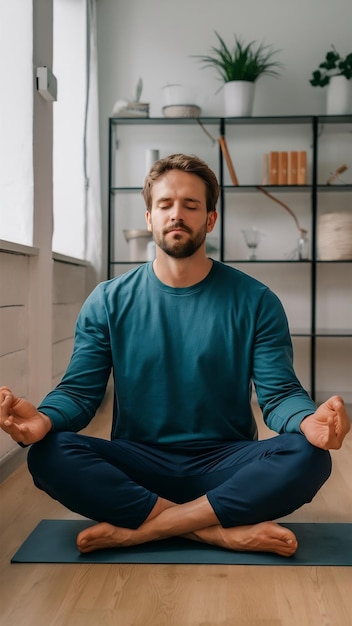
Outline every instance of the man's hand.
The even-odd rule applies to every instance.
[[[300,427],[309,442],[317,447],[327,450],[341,448],[343,440],[351,428],[350,419],[346,411],[344,403],[340,396],[333,396],[320,405],[315,413],[308,416],[302,421]]]
[[[10,389],[6,387],[0,387],[0,427],[11,436],[14,441],[27,445],[40,441],[52,429],[52,423],[49,417],[37,411],[36,407],[27,400],[14,396]]]

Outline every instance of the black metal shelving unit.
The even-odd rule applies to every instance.
[[[305,185],[260,185],[269,192],[292,193],[298,192],[311,195],[311,259],[303,261],[276,259],[251,261],[251,263],[274,264],[284,266],[295,263],[305,265],[310,274],[310,328],[305,330],[291,329],[292,337],[306,337],[310,343],[310,393],[315,399],[316,389],[316,366],[317,338],[352,338],[352,328],[340,329],[321,329],[317,327],[317,294],[318,278],[317,271],[320,264],[352,263],[352,260],[323,261],[318,259],[317,250],[317,230],[319,195],[327,193],[352,192],[352,185],[323,185],[318,182],[319,148],[319,140],[326,126],[341,126],[345,132],[351,134],[351,156],[352,154],[352,115],[347,116],[277,116],[230,118],[217,117],[187,118],[125,118],[113,117],[109,119],[109,188],[108,211],[108,278],[112,278],[114,266],[118,265],[124,268],[131,265],[131,260],[117,260],[113,255],[113,235],[114,199],[116,194],[139,194],[142,187],[117,185],[114,179],[115,161],[115,152],[118,148],[117,132],[119,127],[157,126],[159,134],[167,131],[170,126],[188,126],[196,128],[200,125],[204,128],[210,127],[213,135],[216,127],[216,134],[226,138],[226,132],[231,126],[280,125],[306,125],[311,132],[311,182]],[[222,262],[241,266],[249,260],[225,258],[226,194],[247,193],[256,193],[258,186],[254,184],[234,186],[225,183],[226,164],[219,144],[218,153],[218,176],[220,191],[218,210],[220,219],[219,248],[219,257]],[[136,266],[143,261],[132,263]]]

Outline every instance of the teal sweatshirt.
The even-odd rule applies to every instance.
[[[77,321],[73,354],[67,370],[60,384],[46,397],[38,408],[52,419],[54,430],[79,430],[86,426],[94,416],[103,398],[111,369],[114,377],[115,395],[112,437],[148,443],[173,444],[180,442],[206,440],[245,440],[257,438],[257,431],[251,408],[251,390],[253,381],[265,422],[276,432],[298,432],[301,420],[316,410],[316,406],[295,376],[292,361],[292,346],[285,312],[277,296],[266,286],[238,270],[214,261],[212,269],[204,280],[188,288],[172,288],[159,281],[150,262],[97,286],[83,305]]]

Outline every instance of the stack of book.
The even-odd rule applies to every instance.
[[[272,151],[264,156],[264,163],[263,184],[274,185],[307,185],[307,151],[294,151]]]

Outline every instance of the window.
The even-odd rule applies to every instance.
[[[33,245],[33,93],[33,66],[32,62],[33,32],[32,1],[24,0],[16,0],[16,2],[0,2],[0,51],[2,90],[0,102],[0,239],[26,245]]]
[[[53,183],[54,205],[54,220],[53,251],[79,258],[85,258],[85,208],[84,145],[85,105],[86,89],[86,0],[54,0],[54,41],[53,60],[54,72],[58,81],[58,98],[54,106],[54,148],[53,161],[54,179]]]

